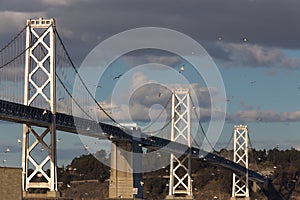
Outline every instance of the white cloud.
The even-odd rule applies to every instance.
[[[215,108],[211,111],[211,95],[218,95],[218,91],[216,88],[212,88],[202,87],[198,84],[176,84],[162,85],[151,80],[142,72],[135,72],[132,76],[130,81],[129,90],[121,90],[124,92],[122,94],[118,93],[117,102],[109,100],[99,103],[111,114],[114,119],[119,120],[149,121],[153,120],[158,117],[163,110],[165,110],[165,114],[170,115],[171,113],[171,97],[172,89],[179,88],[188,88],[192,91],[191,93],[193,100],[195,108],[203,121],[210,121],[212,113],[217,114],[214,116],[224,116],[224,111],[218,110]],[[103,114],[97,114],[102,118],[104,117]],[[121,97],[122,101],[119,100]],[[224,99],[221,100],[224,102]]]
[[[219,43],[220,47],[224,49],[227,55],[227,59],[234,63],[238,65],[246,66],[261,67],[273,68],[275,67],[279,68],[292,69],[300,69],[300,61],[296,57],[292,57],[286,54],[285,52],[278,48],[271,48],[265,47],[255,44],[251,44],[223,43]]]
[[[143,85],[149,82],[149,80],[147,76],[143,73],[141,72],[137,72],[133,74],[131,82],[131,89],[133,89],[133,90],[138,88]]]
[[[179,56],[165,56],[149,55],[151,56],[146,56],[145,60],[148,62],[153,63],[158,63],[166,65],[172,67],[176,66],[176,63],[180,62],[180,60],[181,60]]]
[[[45,5],[54,6],[63,6],[68,5],[73,1],[69,0],[42,0],[42,1]]]

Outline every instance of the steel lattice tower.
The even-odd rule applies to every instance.
[[[248,169],[248,127],[245,125],[237,125],[239,126],[234,126],[234,159],[233,161]],[[243,175],[238,175],[234,173],[233,174],[232,197],[230,198],[233,200],[239,198],[249,199],[249,192],[248,177],[248,173],[242,176]]]
[[[40,188],[46,189],[50,195],[56,195],[57,189],[56,140],[56,105],[55,56],[55,23],[54,19],[44,19],[40,18],[36,20],[27,20],[26,41],[25,75],[24,86],[24,104],[35,107],[41,107],[45,109],[43,115],[51,115],[51,124],[45,129],[24,124],[23,129],[22,163],[23,173],[23,187],[24,195],[29,194],[29,189]],[[32,174],[30,168],[34,168]]]
[[[185,144],[191,147],[191,121],[190,117],[191,113],[190,106],[190,94],[188,89],[177,89],[172,91],[172,116],[171,141],[173,141]],[[169,196],[166,198],[173,199],[177,197],[182,199],[183,195],[186,199],[192,199],[192,190],[191,167],[191,155],[184,156],[171,154],[170,163],[170,171],[169,192]]]

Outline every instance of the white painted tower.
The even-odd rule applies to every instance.
[[[248,169],[248,127],[245,125],[239,125],[234,127],[234,157],[233,161],[238,164]],[[249,191],[248,176],[248,172],[244,175],[238,175],[234,173],[233,174],[232,197],[231,198],[232,200],[241,199],[249,200]]]
[[[24,124],[23,129],[22,163],[23,173],[23,188],[24,196],[28,196],[31,189],[46,189],[49,196],[56,196],[57,192],[56,138],[56,105],[55,56],[55,23],[54,19],[46,19],[40,18],[36,20],[27,20],[26,45],[25,71],[24,92],[24,105],[43,108],[45,109],[43,115],[51,115],[51,124],[45,129]]]
[[[192,144],[191,131],[191,121],[190,117],[191,115],[190,91],[187,89],[177,89],[172,91],[172,113],[171,136],[170,140],[188,145],[190,148]],[[182,155],[177,156],[171,153],[170,164],[170,171],[169,190],[169,194],[166,199],[193,199],[192,189],[191,166],[191,155],[181,156]]]

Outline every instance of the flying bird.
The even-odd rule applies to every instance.
[[[5,153],[6,153],[10,152],[10,148],[8,147],[7,146]]]
[[[181,73],[185,70],[185,66],[183,64],[180,68],[179,73]]]
[[[256,83],[256,81],[251,81],[250,84],[252,84]]]
[[[123,74],[119,74],[119,75],[114,77],[113,80],[119,79]]]
[[[21,139],[17,138],[17,142],[20,144],[22,142]]]
[[[102,86],[100,85],[92,85],[97,88],[102,88]]]
[[[64,97],[62,97],[58,99],[59,101],[64,100]]]
[[[244,42],[248,42],[248,39],[245,37],[244,37],[240,39]]]

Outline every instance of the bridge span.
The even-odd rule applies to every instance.
[[[125,129],[108,124],[87,119],[76,117],[61,113],[56,113],[56,128],[58,130],[75,134],[80,134],[97,138],[97,139],[124,140],[131,142],[135,141],[140,143],[145,147],[155,149],[163,149],[170,153],[187,154],[191,154],[193,158],[199,159],[203,159],[210,163],[224,167],[235,173],[243,175],[248,174],[250,180],[256,182],[269,199],[276,200],[283,200],[283,199],[273,186],[271,179],[225,158],[219,156],[213,153],[204,151],[204,150],[194,147],[190,148],[186,145],[161,138],[155,136],[151,136],[141,133],[141,138],[134,137],[130,129]],[[8,121],[35,126],[43,127],[47,128],[51,122],[52,116],[50,111],[21,104],[0,100],[0,120]]]

